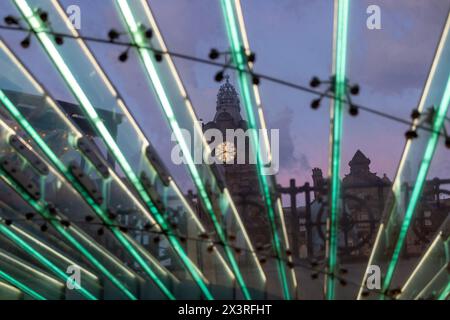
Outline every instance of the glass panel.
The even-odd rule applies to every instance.
[[[450,262],[449,242],[450,240],[448,232],[450,229],[450,219],[447,218],[434,240],[431,244],[402,288],[398,299],[435,299],[439,298],[441,294],[446,298],[445,291],[449,283],[448,266]]]
[[[201,255],[195,254],[198,249],[212,263],[206,263],[202,265],[207,273],[219,284],[231,287],[232,280],[226,266],[216,249],[210,254],[208,248],[211,244],[206,241],[200,242],[192,239],[187,232],[197,235],[204,233],[203,228],[192,212],[188,204],[173,181],[162,168],[155,168],[146,157],[146,151],[149,143],[143,135],[126,108],[122,99],[118,98],[113,87],[82,42],[70,39],[66,41],[59,52],[50,51],[50,56],[54,58],[60,54],[65,58],[69,58],[62,74],[66,79],[71,70],[66,70],[67,66],[72,66],[77,78],[78,83],[68,82],[77,99],[89,97],[89,101],[81,99],[81,109],[88,110],[86,120],[98,134],[98,139],[102,138],[107,142],[106,147],[101,148],[113,162],[117,161],[121,169],[137,189],[137,192],[148,205],[148,212],[140,206],[135,214],[130,215],[127,220],[135,219],[140,224],[149,224],[145,222],[150,220],[150,226],[155,224],[153,218],[148,214],[149,210],[166,232],[154,225],[152,231],[159,237],[161,232],[169,234],[168,239],[181,259],[202,289],[207,292],[206,287],[202,284],[205,280],[197,267],[193,265],[184,252],[184,247],[189,247],[192,258],[198,260]],[[147,246],[152,246],[156,253],[160,247],[166,254],[158,258],[167,262],[167,254],[170,258],[170,268],[177,273],[177,277],[191,277],[179,267],[179,261],[171,248],[167,244],[162,244],[151,241]],[[41,7],[49,12],[49,16],[53,18],[52,28],[61,32],[70,32],[64,20],[66,15],[60,13],[58,4],[45,2]],[[106,121],[99,121],[98,116],[102,114],[110,114],[115,119],[121,118],[119,125]],[[114,183],[120,184],[117,190],[123,194],[127,190],[118,179],[112,179],[107,186],[114,190]],[[123,195],[110,198],[120,200],[121,205],[128,196]],[[133,135],[140,144],[128,143]],[[92,77],[97,77],[95,85],[96,89],[92,91]],[[87,90],[83,91],[73,90],[78,85]],[[158,211],[166,208],[168,212],[163,215]],[[191,294],[183,290],[179,290],[180,295]],[[167,231],[176,224],[178,230]],[[96,109],[89,109],[92,105],[100,106]],[[91,71],[82,71],[83,67]],[[142,181],[148,181],[148,187]],[[42,32],[41,37],[47,37]],[[110,132],[115,132],[114,138]],[[43,47],[48,49],[50,44]],[[144,252],[140,248],[137,252]],[[157,204],[160,208],[156,207],[153,202]]]
[[[427,189],[430,185],[426,179],[429,174],[431,162],[435,155],[450,101],[450,63],[447,58],[450,54],[450,43],[449,39],[450,17],[448,17],[436,50],[435,56],[418,107],[413,126],[408,133],[409,138],[407,142],[383,213],[384,217],[378,233],[368,266],[373,265],[380,266],[384,275],[381,297],[390,296],[403,283],[405,272],[396,272],[404,269],[398,261],[407,253],[404,246],[408,241],[410,227],[416,223],[414,219],[420,210],[418,210],[421,197],[426,197]],[[378,293],[369,297],[379,297]],[[359,291],[361,297],[363,290]]]
[[[118,259],[113,257],[103,249],[91,238],[76,225],[81,226],[87,232],[95,233],[98,228],[93,225],[86,225],[84,218],[78,215],[82,212],[86,213],[90,212],[89,207],[62,179],[58,173],[41,157],[40,161],[50,170],[47,175],[39,175],[34,167],[24,158],[18,155],[14,148],[9,143],[11,137],[19,136],[1,120],[0,133],[0,154],[2,159],[1,177],[15,192],[8,190],[2,190],[2,196],[8,199],[7,207],[2,204],[2,216],[8,212],[4,209],[10,207],[9,219],[19,219],[27,216],[30,212],[37,212],[41,217],[46,228],[53,227],[68,243],[82,254],[92,265],[100,270],[107,279],[119,287],[124,293],[124,297],[135,297],[130,291],[136,290],[136,275],[128,270]],[[110,244],[110,248],[117,248],[117,244],[113,242],[111,236],[105,235],[104,239],[98,239],[106,244]],[[14,171],[20,170],[22,178],[12,178]],[[22,145],[29,149],[34,150],[21,138]],[[6,172],[9,165],[5,165],[5,159],[11,164],[10,171]],[[33,192],[25,189],[30,186],[34,187]],[[30,177],[25,181],[20,181],[24,177]],[[17,127],[17,124],[10,120],[12,125]],[[21,212],[19,216],[15,216],[15,212]],[[64,220],[70,222],[69,228]],[[55,213],[51,208],[57,208]],[[16,193],[23,199],[17,198]],[[65,195],[62,202],[61,195]]]
[[[159,100],[164,115],[183,154],[185,164],[197,188],[199,197],[206,215],[211,219],[213,229],[217,235],[217,241],[223,244],[223,249],[229,261],[243,294],[244,298],[260,298],[265,286],[265,276],[256,257],[251,243],[241,221],[235,206],[231,201],[228,190],[221,186],[222,180],[219,167],[210,168],[203,160],[204,151],[207,155],[210,149],[204,136],[191,102],[170,55],[164,54],[162,61],[158,61],[157,51],[153,52],[148,46],[148,39],[144,37],[142,26],[149,26],[154,34],[150,42],[152,48],[161,52],[167,52],[167,48],[148,3],[144,1],[135,2],[123,1],[118,1],[117,10],[122,17],[124,24],[132,36],[132,41],[143,48],[139,50],[143,70],[147,75],[153,89]],[[234,239],[232,245],[228,235]],[[240,250],[233,250],[233,246],[237,246]]]
[[[221,5],[225,27],[231,52],[232,61],[238,70],[236,74],[238,81],[247,118],[248,129],[250,129],[250,158],[256,165],[259,187],[265,207],[268,223],[268,234],[272,235],[273,252],[277,260],[278,274],[282,292],[285,299],[290,299],[296,296],[297,284],[291,255],[287,252],[291,252],[287,234],[283,211],[280,200],[276,198],[276,184],[275,175],[278,170],[278,159],[272,159],[271,149],[265,120],[263,107],[258,86],[260,79],[252,74],[253,64],[250,47],[241,6],[239,1],[222,0]]]
[[[316,109],[311,108],[311,102],[318,97],[309,92],[295,89],[295,85],[309,83],[313,75],[327,80],[330,73],[329,64],[323,61],[331,61],[332,49],[333,3],[329,1],[325,2],[313,2],[303,5],[295,2],[285,3],[274,1],[241,1],[242,10],[251,50],[255,53],[256,59],[254,66],[255,72],[269,77],[260,76],[259,92],[268,128],[279,130],[279,170],[276,181],[282,186],[277,190],[283,195],[284,215],[298,282],[297,299],[323,299],[323,280],[325,245],[326,225],[322,199],[326,199],[322,192],[326,189],[324,185],[328,168],[329,112],[326,103]],[[276,140],[272,138],[272,152],[276,160]],[[278,78],[294,86],[285,86],[276,82]],[[270,228],[260,231],[270,236]],[[316,30],[310,32],[304,30]]]
[[[6,251],[0,250],[0,279],[19,289],[33,299],[42,300],[54,300],[61,299],[64,295],[65,284],[50,276],[38,268],[18,258]]]

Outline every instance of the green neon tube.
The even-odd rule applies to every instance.
[[[94,107],[67,65],[47,33],[41,31],[45,29],[39,19],[34,13],[28,4],[26,0],[14,0],[16,5],[29,24],[36,32],[36,34],[41,44],[65,80],[67,84],[85,112],[87,116],[104,140],[106,145],[114,156],[125,174],[135,188],[137,192],[144,202],[149,208],[156,220],[163,230],[170,230],[168,223],[153,203],[150,198],[141,182],[132,169],[130,165],[105,126],[98,115]],[[198,269],[192,266],[192,262],[188,257],[178,239],[170,232],[167,237],[175,250],[202,291],[207,299],[213,299],[208,287],[199,273]],[[129,243],[117,228],[112,228],[113,233],[118,237],[119,241],[126,246],[129,251],[166,296],[170,299],[176,299],[173,295],[139,254]],[[106,220],[107,218],[102,211],[102,215]],[[76,184],[75,180],[70,182]],[[96,205],[91,200],[92,205]]]
[[[166,97],[170,97],[170,106],[185,106],[171,109],[166,108],[167,104],[161,106],[170,127],[188,160],[187,168],[199,192],[199,197],[207,211],[212,221],[216,221],[212,215],[226,217],[225,228],[238,226],[237,232],[241,233],[245,241],[245,250],[253,253],[247,256],[249,264],[241,258],[239,259],[243,265],[248,265],[255,268],[255,272],[248,273],[244,281],[252,282],[252,278],[260,280],[256,286],[262,291],[265,286],[267,279],[256,255],[247,232],[242,222],[234,204],[227,190],[220,190],[217,184],[216,178],[207,164],[192,165],[191,152],[186,146],[185,138],[180,135],[179,127],[187,120],[187,128],[192,128],[194,134],[199,136],[205,150],[209,150],[209,146],[198,123],[195,111],[173,61],[170,55],[166,55],[161,62],[153,63],[158,79],[165,90]],[[128,23],[123,19],[125,27],[130,30],[129,25],[137,21],[141,24],[150,26],[153,32],[154,46],[163,52],[168,50],[152,12],[147,1],[143,0],[133,2],[132,9],[126,12],[131,18]],[[212,189],[210,191],[216,196],[220,207],[217,212],[211,211],[210,197],[204,192],[207,182]],[[219,221],[219,225],[212,224],[219,235],[222,225]],[[147,52],[144,39],[143,43],[136,44]],[[142,34],[142,30],[137,31],[134,27],[130,29]],[[143,70],[148,72],[147,67],[143,64]],[[155,86],[152,84],[153,91]]]
[[[66,282],[71,278],[64,272],[55,265],[21,238],[5,226],[0,223],[0,231],[14,242],[19,246],[25,251],[34,257],[40,262],[53,272],[59,277]],[[83,296],[90,300],[98,300],[94,295],[81,286],[79,290]]]
[[[382,291],[383,292],[387,291],[391,283],[400,255],[402,249],[414,214],[418,203],[422,194],[429,168],[435,152],[441,131],[443,127],[450,102],[450,76],[449,76],[444,94],[436,112],[432,127],[433,130],[430,134],[414,187],[413,188],[403,221],[401,225],[400,231],[391,260],[387,268],[386,275],[383,282]]]
[[[233,12],[232,1],[226,0],[222,0],[221,3],[224,15],[228,35],[232,49],[232,56],[239,70],[239,77],[238,78],[241,90],[241,93],[244,98],[244,102],[248,123],[251,130],[251,137],[250,141],[256,155],[258,178],[268,215],[275,249],[280,280],[282,287],[284,296],[287,300],[291,299],[291,295],[286,274],[285,266],[282,260],[282,246],[275,219],[274,204],[272,200],[269,186],[265,175],[260,151],[257,147],[259,144],[258,137],[256,133],[257,124],[253,110],[250,86],[246,73],[242,71],[246,69],[246,61],[243,56],[242,47],[239,37],[239,33],[236,20]]]
[[[17,288],[26,294],[37,300],[47,300],[47,299],[26,285],[16,279],[10,275],[1,270],[0,271],[0,278],[11,284],[13,286]]]
[[[190,151],[183,137],[182,132],[175,116],[172,105],[156,70],[148,49],[144,48],[146,45],[146,40],[142,34],[138,32],[138,25],[133,15],[131,8],[126,0],[118,0],[117,3],[134,42],[141,47],[139,53],[149,77],[153,85],[170,126],[183,152],[183,154],[187,159],[188,168],[192,176],[201,197],[212,220],[219,237],[224,244],[224,249],[227,257],[230,262],[233,271],[246,299],[251,299],[250,294],[240,271],[232,249],[230,247],[226,236],[214,212],[213,207],[199,173],[195,165]]]
[[[330,175],[331,179],[330,194],[330,205],[329,228],[327,246],[327,255],[328,273],[326,279],[326,298],[331,301],[335,296],[335,275],[337,263],[338,237],[338,222],[340,211],[340,196],[341,190],[339,174],[340,173],[341,151],[342,127],[343,113],[346,85],[346,64],[347,48],[348,26],[349,0],[335,0],[335,30],[333,68],[335,92],[335,97],[331,110],[331,132],[330,147],[331,153],[330,162]]]

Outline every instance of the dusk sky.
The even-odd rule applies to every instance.
[[[361,94],[353,99],[356,103],[408,119],[412,109],[416,108],[450,4],[450,0],[351,0],[348,54],[348,76],[351,83],[359,83]],[[307,86],[313,75],[326,79],[331,74],[333,22],[333,0],[241,0],[251,48],[257,55],[255,71]],[[260,88],[269,128],[280,129],[281,171],[277,179],[280,183],[287,184],[290,178],[297,178],[299,185],[311,180],[311,169],[319,166],[327,175],[328,161],[329,103],[326,99],[317,112],[308,107],[315,96],[262,80]],[[150,3],[170,50],[206,58],[210,49],[228,50],[228,46],[219,3],[213,0],[151,0]],[[151,141],[155,144],[164,159],[170,159],[171,142],[168,128],[153,94],[149,87],[135,53],[126,64],[119,63],[116,58],[124,49],[102,44],[89,44],[97,57],[122,94]],[[356,118],[345,115],[344,123],[342,176],[348,172],[347,164],[358,148],[372,160],[371,169],[381,177],[385,172],[392,180],[398,165],[405,141],[404,132],[409,128],[402,124],[361,112]],[[220,85],[213,80],[217,68],[183,60],[174,59],[200,118],[207,122],[214,117],[217,91]],[[110,28],[124,30],[110,0],[61,0],[62,6],[80,5],[82,17],[81,35],[105,38]],[[58,99],[74,101],[61,84],[55,71],[38,50],[36,40],[32,44],[33,50],[24,50],[17,45],[25,35],[15,32],[2,32],[1,34]],[[450,151],[440,142],[428,176],[450,178]],[[369,30],[366,25],[367,6],[377,4],[381,10],[381,30]],[[166,161],[184,189],[190,186],[185,170]],[[2,16],[8,13],[18,14],[7,2],[1,1],[0,6]],[[234,75],[230,72],[232,82],[236,83]]]

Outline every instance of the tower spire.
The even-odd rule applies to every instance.
[[[231,117],[237,125],[242,119],[240,112],[240,100],[237,92],[234,86],[230,82],[230,77],[227,73],[224,77],[225,81],[220,87],[217,96],[215,122],[220,117]]]

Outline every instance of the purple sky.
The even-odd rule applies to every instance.
[[[361,86],[361,94],[353,100],[360,104],[406,118],[417,105],[450,4],[450,0],[353,0],[351,5],[348,56],[348,78]],[[305,85],[313,75],[326,79],[331,73],[333,1],[317,0],[241,0],[251,46],[257,55],[256,71]],[[310,179],[312,167],[321,167],[326,175],[328,164],[329,105],[325,102],[317,112],[308,107],[314,96],[275,84],[263,81],[261,85],[262,100],[265,107],[268,127],[281,130],[281,170],[278,181],[285,185],[293,176],[302,184]],[[205,57],[212,47],[225,51],[228,47],[218,0],[151,0],[151,5],[170,50]],[[134,56],[126,65],[116,62],[121,49],[103,45],[91,45],[95,53],[142,125],[151,141],[156,145],[164,159],[170,159],[170,135],[158,105],[147,85],[147,81],[140,71],[138,59]],[[361,149],[372,161],[372,171],[393,177],[403,149],[406,126],[378,117],[362,113],[356,118],[344,117],[342,174],[348,173],[348,162],[357,149]],[[215,111],[215,99],[219,85],[212,80],[217,68],[181,60],[175,60],[199,117],[206,122],[212,119]],[[75,3],[82,8],[82,34],[104,38],[110,28],[123,29],[109,0],[61,0],[64,7]],[[27,51],[18,48],[17,52],[29,63],[29,67],[50,87],[57,98],[69,100],[67,93],[56,80],[55,72],[35,50]],[[449,151],[440,142],[429,176],[450,177]],[[382,30],[368,30],[366,26],[366,9],[371,3],[381,7]],[[189,187],[185,169],[168,165],[184,187]],[[1,33],[12,43],[17,43],[23,35]],[[0,5],[2,14],[12,8],[3,0]]]

